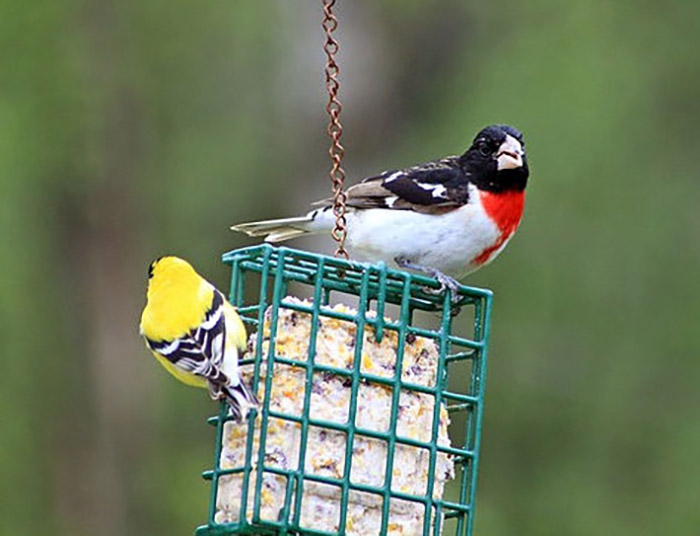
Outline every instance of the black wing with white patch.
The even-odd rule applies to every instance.
[[[212,304],[201,324],[187,334],[172,341],[155,341],[145,338],[149,348],[162,356],[179,368],[207,379],[214,384],[224,384],[228,381],[226,375],[219,369],[224,357],[226,332],[224,312],[224,296],[214,288]]]
[[[465,204],[468,199],[467,179],[463,171],[457,164],[456,159],[449,158],[397,171],[387,172],[381,175],[383,187],[395,195],[401,200],[412,204],[423,205],[450,204]]]
[[[422,212],[432,212],[449,210],[468,203],[468,177],[459,165],[457,156],[442,159],[400,170],[389,170],[377,176],[368,178],[348,190],[348,205],[357,208],[385,208],[411,210]]]

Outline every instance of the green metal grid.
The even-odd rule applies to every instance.
[[[222,470],[220,463],[223,441],[224,424],[231,419],[223,402],[218,415],[209,420],[217,428],[214,468],[202,475],[212,482],[207,524],[197,529],[196,536],[220,536],[230,534],[275,534],[344,535],[350,489],[382,496],[382,535],[387,534],[391,498],[424,504],[423,536],[440,533],[471,536],[478,467],[492,295],[489,290],[461,286],[458,291],[459,300],[453,304],[447,294],[433,295],[425,288],[439,288],[436,280],[421,275],[390,269],[384,263],[370,264],[338,259],[287,248],[277,248],[266,244],[225,253],[222,260],[232,267],[230,299],[251,331],[257,330],[256,352],[241,363],[254,365],[253,386],[259,386],[262,363],[266,363],[265,394],[259,412],[253,412],[249,420],[244,466]],[[327,372],[351,379],[351,395],[348,422],[344,424],[309,418],[311,389],[305,389],[302,416],[282,414],[269,409],[273,370],[276,364],[294,365],[306,369],[307,386],[311,384],[314,373]],[[398,332],[398,341],[405,341],[410,334],[434,339],[439,347],[436,385],[432,387],[408,383],[402,379],[403,344],[398,344],[396,370],[392,379],[360,371],[364,329],[367,325],[374,327],[376,339],[380,340],[386,330]],[[342,369],[314,363],[318,321],[321,316],[353,322],[357,327],[353,370]],[[310,425],[341,432],[347,435],[343,478],[338,479],[305,472],[305,449]],[[305,481],[333,485],[341,490],[339,532],[325,532],[300,525],[301,500]],[[399,444],[429,449],[430,459],[426,494],[417,496],[391,490],[394,448]],[[431,442],[426,443],[396,435],[400,390],[428,393],[435,397]],[[311,314],[311,330],[308,360],[295,360],[275,355],[275,339],[280,307]],[[378,487],[352,482],[350,478],[354,435],[386,441],[388,445],[384,486]],[[294,470],[265,465],[267,427],[270,417],[301,423],[300,459]],[[355,424],[358,388],[361,381],[392,387],[392,404],[389,431],[385,433],[358,428]],[[215,521],[219,477],[232,474],[243,474],[241,504],[237,522],[222,524]],[[276,521],[261,519],[261,492],[264,474],[282,475],[287,480],[285,502]],[[433,497],[437,453],[449,454],[455,463],[456,481],[450,497],[439,499]],[[447,406],[451,422],[449,430],[452,446],[438,445],[439,411],[442,404]],[[352,295],[357,299],[357,314],[353,315],[330,309],[331,297],[345,304]],[[263,324],[267,307],[271,307],[269,344],[267,352],[263,352]],[[426,316],[439,319],[437,329],[418,325],[416,311],[432,313]],[[252,518],[248,520],[248,495],[251,473],[256,474]],[[311,296],[311,305],[282,301],[286,295]],[[452,334],[453,323],[471,327],[469,338]],[[398,306],[399,320],[385,320],[385,308]],[[254,433],[260,434],[257,460],[253,463]],[[463,432],[459,441],[452,435],[455,429]],[[254,426],[255,419],[263,420],[257,433]],[[458,317],[453,316],[457,306],[463,313]],[[366,315],[369,310],[376,310],[376,316]]]

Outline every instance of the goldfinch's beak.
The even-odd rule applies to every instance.
[[[498,170],[515,169],[523,166],[523,162],[522,158],[524,153],[521,143],[515,138],[509,135],[507,135],[506,139],[499,148],[496,157]]]

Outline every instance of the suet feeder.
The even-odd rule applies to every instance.
[[[266,244],[228,252],[222,259],[232,267],[230,298],[252,334],[247,355],[242,362],[243,379],[251,383],[261,403],[243,424],[234,423],[223,403],[217,416],[210,420],[217,427],[214,467],[203,475],[212,482],[207,524],[197,529],[196,536],[239,534],[382,535],[470,535],[472,531],[482,416],[488,338],[492,295],[491,291],[461,286],[454,302],[447,291],[436,295],[437,281],[421,275],[390,269],[384,264],[359,263]],[[459,327],[469,328],[469,334],[454,334],[456,307],[461,308]]]
[[[385,264],[351,262],[344,246],[347,228],[340,118],[338,44],[333,35],[339,24],[332,10],[336,0],[322,0],[329,137],[335,226],[331,234],[338,244],[335,258],[265,244],[226,253],[222,259],[232,267],[230,298],[250,332],[249,351],[241,363],[241,378],[253,386],[261,405],[242,423],[235,423],[223,402],[218,415],[210,420],[217,427],[214,467],[203,475],[212,481],[207,524],[197,529],[196,536],[219,536],[233,534],[396,536],[470,535],[473,524],[491,302],[490,291],[461,286],[454,297],[450,291],[434,292],[440,287],[433,278],[387,268]],[[453,334],[454,314],[461,309],[460,326],[471,324],[468,335]]]

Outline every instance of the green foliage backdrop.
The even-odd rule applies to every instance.
[[[676,0],[661,5],[624,0],[492,2],[378,0],[340,3],[343,89],[349,178],[462,150],[480,126],[508,121],[525,131],[532,169],[525,220],[505,255],[467,281],[494,289],[496,297],[476,531],[481,536],[698,534],[700,332],[700,184],[698,176],[700,65],[697,60],[700,4]],[[0,2],[0,311],[0,535],[105,536],[187,533],[204,518],[208,490],[198,475],[211,461],[212,435],[203,419],[215,409],[204,394],[173,383],[148,356],[136,332],[150,258],[170,252],[185,256],[215,283],[226,285],[219,253],[251,242],[226,230],[229,223],[304,211],[308,201],[327,195],[319,2],[309,0],[209,1],[163,0]]]

